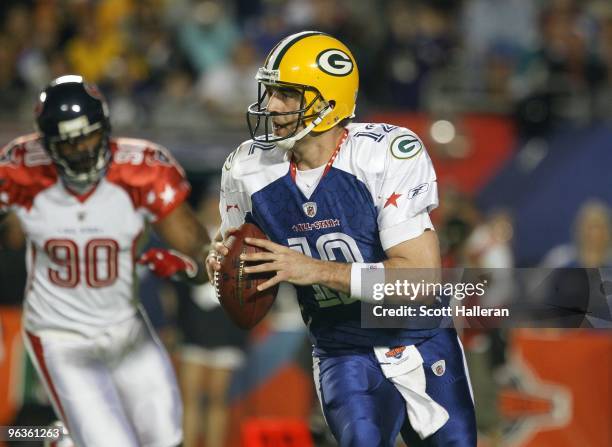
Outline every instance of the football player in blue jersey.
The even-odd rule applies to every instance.
[[[410,445],[443,446],[476,446],[476,431],[473,399],[461,344],[454,329],[373,329],[361,327],[360,302],[373,299],[361,287],[361,269],[424,268],[434,272],[440,268],[439,243],[428,213],[438,205],[436,178],[432,163],[420,139],[411,130],[387,124],[353,123],[358,86],[358,69],[351,51],[338,40],[322,32],[306,31],[286,37],[272,49],[256,76],[259,86],[258,100],[248,108],[247,118],[252,138],[238,147],[228,158],[223,169],[221,200],[222,228],[207,263],[210,276],[221,268],[216,255],[228,254],[221,240],[244,222],[256,223],[271,240],[246,239],[250,243],[268,251],[244,256],[245,261],[265,261],[245,268],[246,272],[276,272],[261,288],[284,282],[295,286],[304,321],[308,326],[313,345],[314,380],[324,415],[340,447],[392,447],[399,433]]]

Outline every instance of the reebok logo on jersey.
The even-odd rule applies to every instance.
[[[411,199],[420,194],[427,192],[429,188],[429,183],[423,183],[410,190],[407,195],[407,199]]]
[[[395,158],[402,159],[408,159],[413,157],[419,153],[423,147],[419,139],[414,136],[410,135],[403,135],[395,138],[392,142],[390,146],[391,153]]]

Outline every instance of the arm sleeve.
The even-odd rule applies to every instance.
[[[27,178],[27,172],[18,169],[11,161],[8,151],[10,149],[10,145],[0,148],[0,216],[7,214],[11,211],[13,206],[20,195],[25,196],[27,192],[24,188],[20,188],[13,180],[11,173],[15,175],[18,171],[22,176]]]
[[[9,195],[8,180],[3,177],[3,172],[0,166],[0,216],[6,215],[9,211],[9,199],[10,201]]]
[[[0,216],[7,214],[10,210],[11,194],[10,196],[11,188],[11,184],[10,179],[7,172],[9,161],[7,153],[8,149],[8,145],[0,148]]]
[[[222,170],[219,207],[221,219],[221,234],[224,235],[227,230],[232,227],[238,227],[244,223],[246,214],[250,209],[250,201],[247,193],[241,191],[240,182],[234,178],[232,171],[233,167],[233,159],[237,154],[238,149],[228,157]]]
[[[379,233],[382,245],[385,250],[397,244],[419,236],[427,229],[434,229],[429,216],[429,212],[438,206],[438,197],[436,177],[432,162],[423,145],[416,135],[404,129],[402,133],[391,141],[386,160],[383,178],[376,195],[376,204],[378,211],[378,219]]]
[[[156,166],[153,179],[144,198],[144,206],[153,217],[154,222],[159,221],[169,214],[187,198],[191,190],[191,186],[185,177],[184,172],[176,164],[172,164]]]

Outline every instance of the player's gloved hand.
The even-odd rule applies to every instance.
[[[139,258],[137,262],[142,265],[147,265],[152,272],[157,276],[162,278],[179,277],[182,273],[188,278],[194,278],[198,272],[198,267],[195,261],[189,257],[177,251],[170,249],[152,248],[146,252]]]

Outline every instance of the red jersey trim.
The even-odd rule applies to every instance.
[[[25,331],[27,338],[28,338],[41,373],[47,386],[51,399],[55,404],[56,409],[64,423],[69,431],[70,428],[66,418],[65,413],[58,394],[46,364],[42,342],[40,338],[27,331]]]
[[[335,149],[330,158],[326,164],[324,171],[321,176],[321,179],[329,172],[340,150],[348,135],[348,129],[345,129],[343,134]],[[295,182],[296,177],[297,173],[297,167],[292,157],[290,161],[290,174],[293,181]]]
[[[80,194],[72,190],[68,185],[64,184],[64,188],[68,193],[69,194],[77,199],[80,203],[84,203],[95,192],[99,184],[99,180],[89,191],[83,194]]]
[[[30,210],[35,197],[41,192],[54,185],[58,180],[57,170],[40,143],[38,134],[29,134],[16,139],[0,150],[0,192],[3,198],[3,206],[18,206]]]

